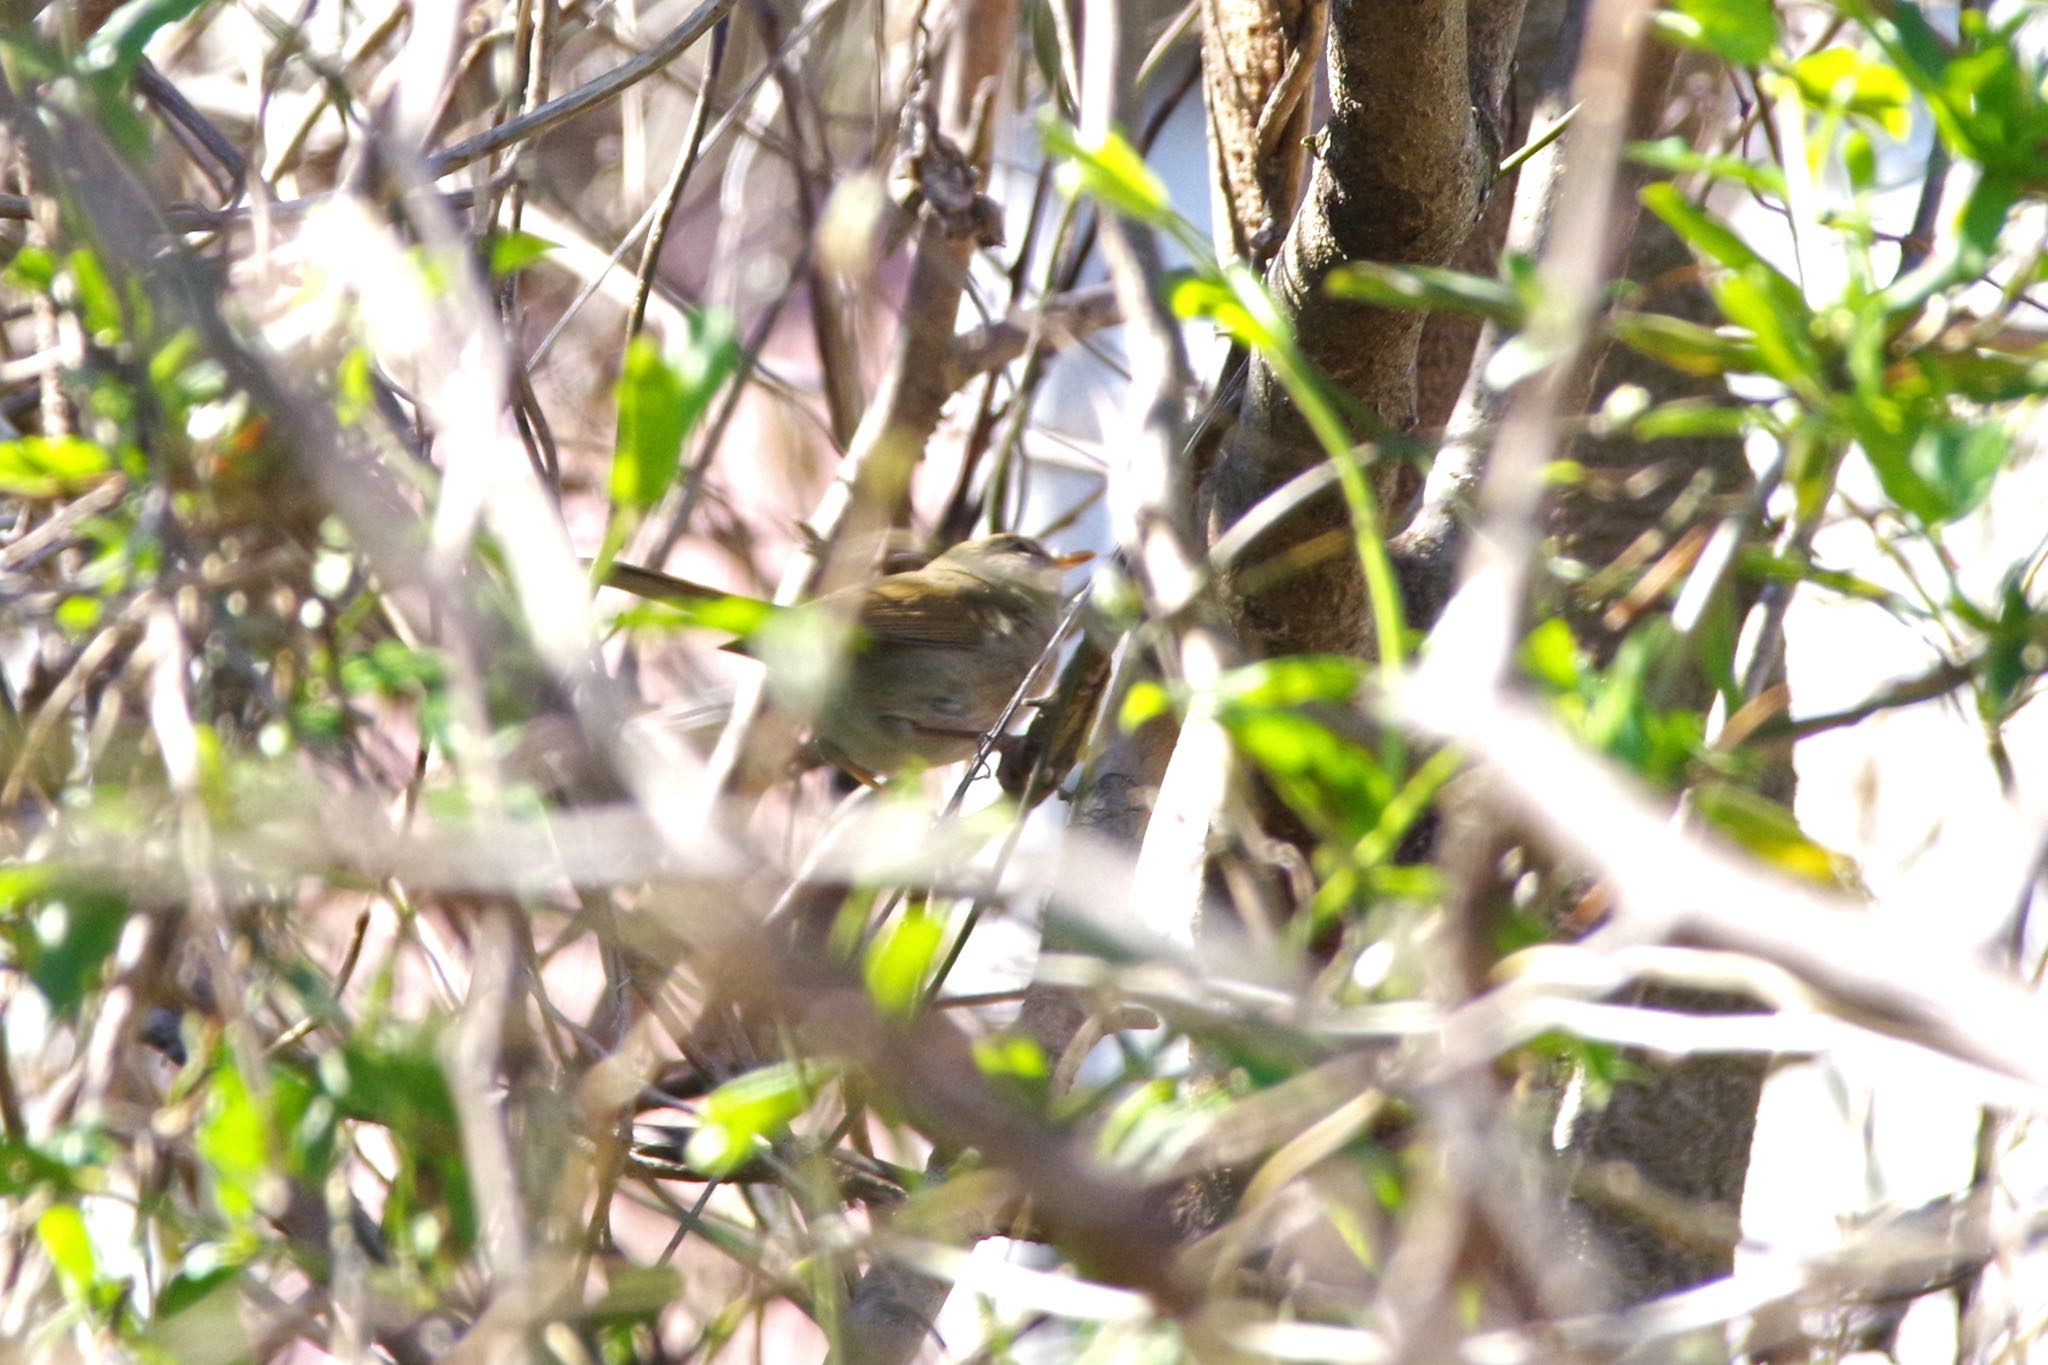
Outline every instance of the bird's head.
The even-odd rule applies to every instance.
[[[1093,558],[1092,552],[1053,554],[1033,538],[1011,533],[1002,533],[957,544],[935,559],[931,567],[952,569],[992,582],[1024,586],[1057,597],[1066,571]]]

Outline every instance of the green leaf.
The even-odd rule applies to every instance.
[[[977,1068],[985,1075],[995,1078],[1019,1079],[1032,1082],[1044,1081],[1051,1076],[1051,1069],[1042,1047],[1032,1038],[1016,1034],[998,1034],[974,1039],[973,1054]]]
[[[1155,1078],[1135,1088],[1121,1099],[1105,1118],[1097,1140],[1098,1151],[1109,1157],[1117,1157],[1148,1122],[1173,1111],[1178,1089],[1171,1079]]]
[[[1894,140],[1904,139],[1910,131],[1911,89],[1905,76],[1891,64],[1870,61],[1853,47],[1834,45],[1817,50],[1791,64],[1789,74],[1807,103],[1819,109],[1839,110],[1872,121]]]
[[[1696,250],[1730,269],[1770,266],[1743,237],[1718,217],[1693,204],[1671,183],[1658,183],[1645,187],[1640,193],[1640,201]]]
[[[1262,280],[1241,262],[1233,262],[1218,271],[1199,273],[1176,280],[1169,289],[1168,303],[1177,318],[1208,321],[1236,341],[1269,358],[1295,359],[1292,327],[1274,303]]]
[[[884,1016],[901,1018],[914,1014],[924,998],[924,986],[945,937],[945,921],[925,908],[912,908],[892,919],[869,947],[863,965],[863,978],[871,999]]]
[[[170,412],[183,413],[196,404],[219,401],[228,395],[227,373],[217,360],[205,354],[195,333],[190,328],[181,328],[166,339],[150,358],[148,372],[151,388]]]
[[[224,1214],[237,1225],[248,1225],[259,1212],[275,1212],[283,1192],[272,1169],[269,1121],[257,1099],[244,1084],[238,1071],[231,1064],[217,1071],[203,1117],[195,1135],[195,1148],[212,1173],[215,1195]]]
[[[1782,199],[1787,194],[1783,173],[1776,165],[1737,157],[1702,153],[1682,138],[1673,137],[1652,142],[1638,142],[1628,145],[1627,154],[1630,160],[1673,176],[1700,174],[1716,179],[1734,182],[1761,194]]]
[[[641,602],[612,617],[614,625],[632,629],[673,629],[683,627],[708,629],[730,633],[747,640],[758,635],[773,622],[790,616],[793,609],[743,594],[695,599],[675,599]]]
[[[1358,261],[1339,267],[1328,276],[1326,287],[1331,296],[1392,308],[1448,312],[1479,316],[1507,327],[1520,327],[1527,317],[1523,298],[1512,285],[1494,278],[1439,268],[1394,266],[1378,262]]]
[[[1645,412],[1629,423],[1628,434],[1641,441],[1711,437],[1740,437],[1748,431],[1752,419],[1750,409],[1720,405],[1705,399],[1683,399],[1660,405]]]
[[[1917,4],[1907,2],[1892,6],[1888,18],[1893,39],[1892,52],[1900,61],[1901,69],[1923,90],[1940,87],[1945,77],[1949,63],[1948,43],[1929,24]]]
[[[1309,717],[1290,710],[1230,706],[1220,717],[1239,750],[1263,769],[1278,794],[1317,831],[1347,843],[1355,843],[1374,827],[1394,792],[1394,782],[1371,751],[1335,735]]]
[[[1097,142],[1087,142],[1076,128],[1048,110],[1041,115],[1040,132],[1049,154],[1064,159],[1056,175],[1059,188],[1070,197],[1090,196],[1121,215],[1150,226],[1166,227],[1173,217],[1171,200],[1164,184],[1120,130],[1112,129]]]
[[[1228,671],[1219,682],[1219,695],[1227,705],[1270,707],[1286,707],[1312,702],[1350,704],[1372,670],[1368,662],[1346,655],[1325,654],[1289,656],[1242,666]]]
[[[1569,692],[1578,688],[1585,677],[1585,661],[1568,623],[1561,618],[1550,618],[1538,625],[1525,639],[1520,652],[1520,660],[1524,669],[1532,678],[1556,691]]]
[[[618,433],[609,491],[615,506],[641,513],[653,507],[667,491],[678,470],[683,442],[737,366],[738,350],[729,318],[721,312],[708,312],[691,317],[683,343],[673,361],[665,357],[652,338],[643,333],[629,344],[617,389]]]
[[[76,296],[79,314],[87,330],[100,345],[109,346],[117,344],[125,333],[127,320],[115,285],[96,254],[89,250],[80,249],[70,253],[65,259],[66,272]]]
[[[1172,694],[1163,684],[1151,679],[1143,679],[1133,684],[1127,693],[1119,713],[1119,727],[1126,732],[1132,732],[1156,718],[1170,713],[1174,706]]]
[[[1968,513],[1982,502],[2011,451],[2007,431],[1995,423],[1967,425],[1942,424],[1922,430],[1907,459],[1920,484],[1934,495],[1937,516],[1929,519],[1935,524],[1951,521]]]
[[[1789,809],[1753,791],[1724,782],[1712,781],[1698,784],[1691,792],[1695,807],[1706,820],[1748,850],[1779,870],[1804,879],[1852,889],[1856,883],[1853,861],[1809,839]]]
[[[513,275],[540,260],[550,251],[557,249],[558,244],[523,231],[493,233],[488,240],[488,269],[493,278],[500,279]]]
[[[2048,392],[2048,360],[1987,350],[1949,353],[1923,353],[1914,360],[1924,370],[1930,387],[1979,404],[1992,405],[2034,398]]]
[[[84,51],[84,64],[88,70],[116,72],[125,80],[142,58],[149,42],[160,30],[189,16],[202,7],[206,0],[131,0],[112,13],[87,42]]]
[[[1034,0],[1030,7],[1028,19],[1034,63],[1047,90],[1053,92],[1062,114],[1071,120],[1075,113],[1074,94],[1065,78],[1056,23],[1051,10],[1052,0]]]
[[[1746,327],[1754,336],[1757,353],[1765,371],[1809,398],[1822,388],[1824,367],[1809,334],[1813,316],[1796,286],[1772,268],[1762,265],[1720,275],[1713,283],[1712,292],[1723,313],[1738,326]]]
[[[40,499],[57,497],[87,489],[112,471],[115,462],[106,448],[77,436],[50,437],[35,435],[0,441],[0,494]]]
[[[75,637],[84,635],[97,627],[104,615],[105,604],[100,598],[83,596],[69,596],[59,603],[53,615],[56,624],[67,633]]]
[[[81,1154],[81,1159],[68,1161],[59,1156],[23,1141],[0,1141],[0,1194],[15,1200],[39,1191],[76,1192],[85,1184],[78,1177],[78,1167],[94,1164],[91,1154]]]
[[[1558,1031],[1550,1031],[1530,1040],[1524,1048],[1534,1056],[1556,1058],[1570,1067],[1583,1089],[1583,1103],[1596,1112],[1603,1109],[1611,1102],[1615,1087],[1622,1082],[1643,1078],[1645,1071],[1614,1045],[1586,1040]]]
[[[1746,576],[1813,585],[1856,599],[1881,604],[1894,614],[1909,616],[1917,615],[1915,605],[1889,589],[1845,571],[1830,569],[1800,558],[1776,555],[1765,546],[1748,546],[1739,553],[1738,568]]]
[[[187,1252],[184,1265],[165,1285],[156,1305],[156,1317],[169,1318],[191,1309],[215,1292],[237,1279],[244,1273],[245,1267],[240,1261],[220,1259],[218,1244],[202,1244]]]
[[[1777,41],[1778,25],[1776,12],[1769,0],[1675,0],[1675,10],[1657,15],[1657,31],[1666,38],[1685,45],[1714,52],[1733,65],[1758,66],[1768,60]]]
[[[1877,188],[1879,169],[1877,149],[1870,135],[1860,128],[1851,128],[1844,133],[1841,144],[1842,161],[1851,186],[1859,194],[1868,194]]]
[[[1691,710],[1662,711],[1649,704],[1647,696],[1649,676],[1670,654],[1674,643],[1668,619],[1653,616],[1621,643],[1613,663],[1603,672],[1590,667],[1563,620],[1547,620],[1526,638],[1519,657],[1528,673],[1543,684],[1559,717],[1589,744],[1617,758],[1652,783],[1668,787],[1681,779],[1697,754],[1704,734],[1704,716]]]
[[[62,1280],[67,1296],[78,1302],[88,1302],[98,1274],[96,1258],[83,1216],[78,1208],[69,1204],[57,1204],[44,1211],[35,1222],[37,1235]]]
[[[1956,242],[1959,274],[1980,274],[1988,265],[2020,196],[2019,186],[2009,177],[1987,174],[1974,185],[1958,216]]]
[[[53,288],[58,268],[54,256],[44,247],[27,245],[20,248],[0,273],[0,281],[26,292],[46,294]]]
[[[1926,104],[1943,142],[1959,159],[1979,163],[1988,179],[2011,179],[2037,192],[2047,181],[2040,149],[2048,140],[2048,94],[2044,94],[2038,62],[2020,52],[2017,40],[2030,16],[2030,7],[2020,6],[1996,26],[1984,14],[1965,9],[1960,18],[1958,39],[1951,45],[1933,30],[1917,5],[1902,1],[1886,7],[1883,22],[1869,22],[1870,29]]]
[[[1553,336],[1522,331],[1510,337],[1486,361],[1482,374],[1487,387],[1503,392],[1540,373],[1558,360],[1561,353],[1557,339]]]
[[[808,1108],[818,1089],[836,1071],[813,1061],[802,1065],[786,1062],[757,1068],[723,1084],[704,1099],[700,1112],[701,1124],[686,1147],[686,1159],[693,1168],[713,1177],[732,1173],[754,1157],[757,1146],[786,1134],[790,1124]]]
[[[642,513],[652,508],[666,492],[679,466],[681,447],[687,433],[682,376],[665,360],[656,342],[644,333],[629,344],[617,390],[618,421],[617,444],[611,471],[610,494],[615,505]]]
[[[1607,329],[1626,346],[1679,372],[1697,376],[1716,377],[1732,373],[1756,373],[1763,367],[1757,346],[1749,338],[1727,334],[1683,319],[1661,314],[1627,311],[1615,313],[1607,321]]]
[[[344,690],[352,695],[375,695],[393,698],[414,698],[444,687],[447,674],[446,662],[439,650],[416,648],[394,639],[377,640],[368,650],[350,654],[341,661],[339,674]]]
[[[366,346],[351,347],[337,366],[335,393],[335,412],[337,420],[345,426],[357,426],[376,411],[376,394],[372,358]]]
[[[70,875],[55,866],[16,866],[0,868],[0,917],[13,961],[45,997],[53,1013],[67,1016],[99,981],[102,967],[115,948],[130,911],[127,899],[120,893]]]
[[[369,1041],[352,1039],[341,1051],[323,1056],[319,1075],[322,1091],[334,1100],[343,1117],[379,1124],[389,1130],[395,1139],[415,1153],[460,1153],[459,1122],[443,1068],[432,1050],[431,1039],[423,1036]]]

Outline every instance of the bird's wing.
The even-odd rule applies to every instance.
[[[864,635],[873,642],[941,646],[978,647],[987,642],[1001,606],[988,584],[962,575],[962,581],[947,583],[945,593],[935,592],[931,583],[908,574],[878,581],[864,588],[857,623]]]

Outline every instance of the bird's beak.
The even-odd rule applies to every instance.
[[[1086,563],[1095,558],[1095,554],[1087,550],[1052,556],[1053,563],[1058,567],[1064,570],[1073,568]]]

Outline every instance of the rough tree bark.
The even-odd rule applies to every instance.
[[[1481,218],[1500,153],[1501,108],[1523,0],[1333,0],[1329,19],[1328,75],[1332,112],[1305,200],[1268,274],[1268,283],[1293,321],[1304,353],[1384,431],[1405,431],[1415,423],[1417,350],[1422,315],[1377,309],[1328,297],[1322,288],[1331,271],[1353,259],[1436,266],[1449,260]],[[1348,555],[1310,553],[1311,564],[1253,593],[1224,585],[1246,647],[1255,654],[1364,649],[1368,625],[1358,566]],[[1239,418],[1203,488],[1211,534],[1221,534],[1276,487],[1323,459],[1321,449],[1268,364],[1252,359]],[[1336,496],[1311,501],[1263,540],[1261,559],[1275,558],[1346,527],[1346,513]],[[1383,503],[1396,493],[1391,464],[1374,470]]]
[[[1420,315],[1393,314],[1325,297],[1321,285],[1335,266],[1357,259],[1489,269],[1506,227],[1501,205],[1486,213],[1491,166],[1529,112],[1503,100],[1522,12],[1520,4],[1333,3],[1329,57],[1333,119],[1308,197],[1268,276],[1309,357],[1390,431],[1444,423],[1475,351],[1476,328],[1435,320],[1425,349]],[[1597,1193],[1604,1174],[1623,1169],[1709,1215],[1685,1238],[1649,1226],[1609,1197],[1584,1201],[1588,1232],[1618,1277],[1615,1297],[1635,1301],[1727,1272],[1763,1068],[1748,1059],[1706,1059],[1665,1066],[1637,1058],[1638,1080],[1622,1085],[1607,1108],[1582,1115],[1571,1132],[1570,1153]],[[1592,484],[1553,501],[1545,526],[1556,548],[1596,567],[1654,539],[1680,497],[1738,495],[1750,476],[1736,442],[1703,440],[1647,448],[1626,442],[1584,442],[1570,453],[1597,473]],[[1254,591],[1229,594],[1237,625],[1253,653],[1365,649],[1369,630],[1358,564],[1345,547],[1346,514],[1334,494],[1308,503],[1263,542],[1260,560],[1296,553],[1309,567]],[[1289,478],[1324,458],[1273,374],[1254,360],[1239,423],[1204,485],[1212,534],[1223,530]],[[1411,606],[1425,628],[1443,602],[1463,544],[1459,521],[1448,515],[1399,544],[1412,571]],[[1584,5],[1538,6],[1539,33],[1523,49],[1524,70],[1548,66],[1556,83],[1569,82]],[[1636,280],[1683,278],[1684,252],[1666,233],[1643,233],[1626,270]],[[1673,375],[1616,353],[1582,396],[1635,382],[1661,398],[1678,396]],[[1673,64],[1659,51],[1644,69],[1636,131],[1647,137],[1663,115]],[[1374,473],[1383,511],[1397,514],[1409,499],[1400,464],[1385,462]],[[1619,639],[1594,616],[1576,623],[1598,653]],[[1710,1011],[1741,1008],[1740,1000],[1687,998],[1657,1004]],[[1681,312],[1705,299],[1666,287],[1655,306]],[[1701,704],[1703,682],[1684,678],[1667,704]],[[1217,153],[1230,193],[1228,147]],[[1632,195],[1617,231],[1628,233]]]

